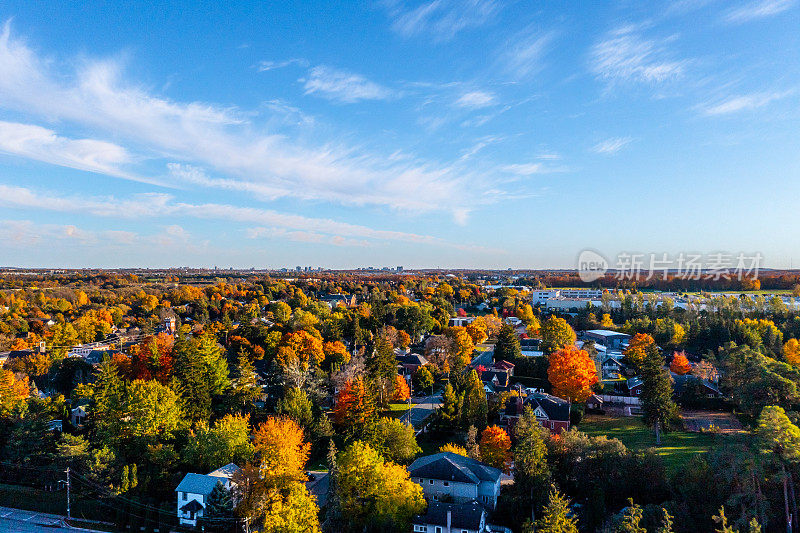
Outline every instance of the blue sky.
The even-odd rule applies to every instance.
[[[214,265],[239,267],[403,265],[407,267],[572,268],[581,249],[594,248],[611,257],[620,252],[761,252],[771,268],[800,264],[800,120],[800,0],[633,2],[516,2],[483,0],[385,1],[379,2],[253,2],[231,7],[214,3],[4,2],[0,7],[0,265],[82,267]]]

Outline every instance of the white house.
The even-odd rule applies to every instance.
[[[239,471],[239,467],[232,463],[230,463],[205,475],[193,473],[187,473],[175,490],[177,494],[177,514],[181,525],[187,525],[196,526],[198,518],[202,517],[211,493],[218,483],[222,483],[225,488],[230,490],[235,485],[231,480],[235,473]]]

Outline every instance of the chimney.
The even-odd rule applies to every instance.
[[[451,511],[452,510],[448,509],[447,514],[447,527],[446,531],[447,533],[451,533],[452,515]]]

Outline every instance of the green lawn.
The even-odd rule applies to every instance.
[[[400,402],[396,403],[390,403],[388,409],[383,412],[383,416],[394,418],[400,418],[404,416],[407,412],[409,410],[409,406],[407,402]]]
[[[621,440],[629,449],[642,450],[652,447],[658,455],[662,457],[668,469],[673,470],[690,459],[695,454],[708,452],[715,442],[716,435],[709,433],[693,433],[682,431],[675,431],[662,435],[662,447],[655,447],[655,437],[653,431],[644,425],[639,417],[627,417],[615,418],[602,416],[588,415],[578,427],[579,430],[593,436],[603,435]]]

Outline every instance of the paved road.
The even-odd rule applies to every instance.
[[[88,532],[94,531],[85,529],[67,527],[63,522],[63,517],[61,516],[14,509],[4,507],[0,507],[0,531],[4,532],[19,533],[65,533]]]
[[[416,429],[420,429],[426,418],[442,405],[442,398],[440,394],[437,395],[418,398],[412,398],[412,407],[403,418],[404,421],[409,421]]]
[[[310,492],[317,498],[317,502],[320,507],[326,504],[327,500],[329,483],[330,481],[329,472],[327,471],[311,471],[316,480],[305,483]]]

